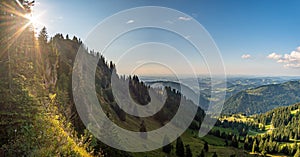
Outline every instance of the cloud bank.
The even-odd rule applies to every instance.
[[[283,55],[275,53],[275,52],[268,55],[267,58],[272,59],[277,61],[277,63],[285,64],[284,65],[284,67],[289,68],[300,68],[300,47],[297,48],[289,54],[283,54]]]
[[[193,18],[189,17],[178,17],[178,20],[187,21],[189,21]]]

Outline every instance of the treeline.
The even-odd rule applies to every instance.
[[[178,137],[176,140],[176,144],[174,141],[174,148],[172,144],[169,144],[163,147],[162,150],[165,153],[169,155],[170,155],[173,150],[175,151],[175,155],[178,157],[203,157],[208,156],[209,152],[209,146],[207,142],[205,141],[202,149],[199,154],[193,154],[192,152],[189,144],[185,145],[184,142],[181,137]],[[213,157],[217,157],[219,156],[215,153],[217,152],[213,152]],[[165,136],[164,141],[168,141],[168,137],[167,139]]]
[[[96,90],[98,94],[98,98],[105,101],[100,104],[107,104],[115,113],[121,121],[126,122],[126,118],[134,119],[141,122],[146,119],[159,122],[162,126],[166,123],[170,121],[176,113],[181,102],[185,105],[196,105],[190,100],[189,100],[178,91],[169,87],[165,87],[164,89],[155,89],[148,86],[143,82],[139,80],[138,76],[135,75],[131,76],[118,75],[116,71],[116,66],[111,62],[108,63],[105,59],[100,53],[93,51],[88,52],[90,55],[99,58],[98,64],[96,72],[95,82]],[[120,108],[115,99],[112,89],[111,80],[112,82],[112,75],[115,75],[114,82],[118,88],[119,93],[118,97],[122,98],[122,102],[129,106],[133,106],[134,112],[138,112],[136,108],[131,102],[126,95],[127,91],[126,85],[128,85],[130,97],[134,100],[134,102],[140,105],[147,105],[151,102],[152,103],[163,103],[163,106],[161,110],[152,116],[145,118],[139,118],[136,116],[129,115]],[[197,107],[197,113],[194,119],[197,124],[197,129],[202,122],[205,112],[199,107]],[[153,94],[151,98],[149,94],[150,90]]]
[[[296,104],[286,107],[280,107],[272,110],[265,113],[251,116],[251,120],[247,121],[231,121],[223,120],[216,123],[217,128],[210,131],[210,134],[225,139],[226,144],[238,148],[242,148],[250,152],[254,152],[259,153],[263,155],[270,154],[283,154],[292,156],[296,154],[297,150],[299,153],[300,141],[299,133],[300,113],[300,104]],[[238,113],[237,115],[230,115],[233,117],[239,119],[246,118]],[[224,129],[217,129],[220,128],[228,128],[232,130],[231,132],[221,131]]]
[[[176,113],[181,102],[185,105],[189,106],[194,104],[179,92],[166,86],[165,89],[154,89],[148,86],[139,80],[138,76],[125,76],[117,74],[116,67],[112,61],[108,62],[100,53],[93,50],[89,50],[81,41],[75,37],[72,39],[64,38],[63,34],[57,34],[47,43],[51,45],[54,45],[57,50],[50,64],[57,68],[57,80],[54,88],[59,100],[62,101],[64,105],[58,107],[60,111],[72,124],[78,135],[79,136],[84,135],[86,127],[83,124],[76,110],[73,100],[71,82],[72,70],[77,50],[81,47],[83,47],[85,52],[89,56],[98,58],[95,77],[95,85],[98,98],[104,110],[109,118],[114,121],[121,121],[121,123],[130,123],[130,119],[139,123],[138,128],[134,129],[138,131],[145,132],[149,130],[149,127],[147,121],[155,121],[160,124],[160,127],[169,122]],[[128,114],[119,107],[112,91],[112,85],[111,83],[113,74],[115,77],[114,83],[119,83],[121,93],[127,93],[126,89],[124,88],[126,84],[128,85],[131,98],[139,105],[146,105],[151,102],[157,103],[163,101],[164,95],[166,99],[161,110],[152,116],[151,117],[141,118],[134,116]],[[101,153],[105,156],[130,156],[130,154],[122,151],[117,150],[106,145],[100,141],[94,138],[91,140],[95,142],[91,148],[93,151],[94,155]],[[199,128],[206,113],[199,107],[197,107],[197,113],[190,127]],[[132,106],[126,98],[121,100],[129,106]],[[147,138],[147,133],[141,134],[142,138]],[[149,90],[154,94],[150,99]],[[111,132],[108,126],[104,126],[107,131]],[[188,109],[186,109],[185,113],[189,113]],[[117,119],[114,118],[116,114]]]
[[[294,155],[299,149],[300,144],[298,143],[300,139],[299,134],[300,136],[299,122],[300,124],[300,111],[299,113],[300,104],[296,104],[286,107],[280,107],[272,110],[266,113],[254,116],[254,120],[258,123],[261,123],[263,126],[263,128],[268,125],[270,126],[269,132],[263,135],[258,135],[253,137],[253,139],[249,138],[248,142],[244,141],[248,151],[251,146],[252,151],[255,151],[263,153],[282,153],[288,155]]]
[[[244,149],[249,151],[250,152],[258,152],[262,154],[262,155],[271,154],[276,154],[280,153],[292,156],[295,155],[296,152],[299,151],[299,147],[300,145],[295,142],[291,144],[285,143],[281,144],[283,143],[278,142],[274,139],[272,134],[266,134],[264,135],[248,136],[246,136],[244,144]]]
[[[165,88],[165,93],[161,93],[162,90],[151,88],[139,80],[138,76],[119,76],[116,72],[116,66],[111,62],[106,61],[104,57],[100,53],[90,50],[84,46],[81,40],[76,37],[71,38],[70,40],[68,36],[65,37],[61,34],[57,34],[48,41],[44,41],[45,45],[43,49],[49,50],[45,59],[48,64],[44,67],[46,71],[51,71],[51,77],[47,78],[52,84],[47,84],[49,90],[57,95],[57,100],[61,103],[57,107],[60,113],[62,114],[75,130],[78,137],[84,136],[87,134],[86,127],[81,121],[73,101],[71,81],[72,72],[77,51],[80,47],[84,47],[85,51],[89,56],[99,58],[95,77],[95,84],[98,98],[108,117],[114,121],[121,121],[126,124],[128,118],[138,121],[140,125],[138,126],[137,130],[146,132],[148,127],[149,127],[145,119],[159,122],[162,126],[171,120],[176,113],[180,103],[194,105],[193,103],[177,91],[168,87]],[[116,75],[117,81],[115,82],[128,83],[129,85],[129,92],[134,101],[140,105],[146,105],[151,101],[158,102],[162,100],[163,94],[166,94],[166,100],[162,109],[157,113],[151,117],[144,118],[140,118],[128,114],[121,109],[117,103],[112,92],[112,87],[111,83],[112,75]],[[93,137],[89,140],[93,141],[93,145],[88,145],[89,149],[93,150],[93,155],[101,154],[105,156],[130,156],[130,154],[110,147]],[[201,108],[198,109],[193,125],[199,128],[205,114]],[[45,27],[40,34],[40,39],[47,39],[47,33]],[[149,91],[153,90],[154,96],[150,98]],[[115,114],[119,119],[113,119]],[[121,101],[127,101],[125,98]],[[142,136],[147,137],[144,133]],[[107,131],[110,129],[107,126]],[[108,106],[111,109],[107,109]]]
[[[249,126],[249,123],[240,122],[224,120],[221,121],[219,120],[218,119],[215,125],[216,126],[224,128],[228,128],[233,130],[237,130],[238,134],[238,136],[246,136],[248,132],[248,131],[251,126]],[[212,129],[212,134],[214,134],[220,137],[221,135],[219,131],[218,133],[218,129],[215,133]],[[224,132],[223,133],[224,135]]]
[[[300,131],[299,127],[300,123],[300,111],[299,113],[300,104],[297,104],[286,107],[281,107],[270,111],[264,114],[256,115],[254,118],[257,123],[261,123],[264,127],[268,125],[272,126],[271,127],[274,140],[280,142],[288,142],[292,139],[296,140],[300,140]]]

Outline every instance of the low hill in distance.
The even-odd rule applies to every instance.
[[[283,106],[287,106],[295,103],[300,102],[300,81],[291,81],[280,84],[274,84],[261,86],[256,88],[252,89],[245,90],[238,93],[229,98],[224,104],[223,113],[227,114],[238,113],[244,113],[248,115],[262,113],[266,112],[277,107]]]

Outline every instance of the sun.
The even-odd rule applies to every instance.
[[[30,21],[28,23],[33,25],[34,28],[36,28],[42,25],[44,25],[39,18],[42,14],[39,14],[35,16],[36,15],[30,14],[26,14],[24,17]]]
[[[28,18],[29,22],[30,23],[34,25],[37,25],[38,24],[38,20],[37,17],[33,16],[30,14],[26,14],[25,16],[27,20]]]

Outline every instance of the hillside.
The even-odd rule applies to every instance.
[[[23,15],[30,13],[30,9],[34,2],[24,1],[15,1],[3,0],[0,4],[0,11],[1,19],[0,32],[1,36],[0,45],[0,68],[0,120],[0,156],[92,156],[92,150],[89,146],[93,137],[87,132],[78,135],[71,123],[71,120],[65,115],[71,115],[68,110],[71,105],[70,101],[63,101],[70,98],[66,94],[62,92],[61,83],[57,82],[58,57],[59,53],[54,40],[47,41],[47,33],[44,28],[39,34],[37,39],[28,19],[24,18]],[[102,156],[100,153],[95,156]]]
[[[233,145],[235,147],[242,148],[247,151],[251,154],[258,154],[264,156],[296,156],[296,152],[300,153],[300,136],[299,128],[300,116],[300,104],[298,103],[293,105],[275,108],[265,113],[248,116],[241,114],[224,115],[218,119],[219,121],[210,133],[215,136],[225,139],[232,139],[230,145]]]
[[[274,84],[261,86],[257,88],[242,91],[230,97],[224,104],[223,113],[227,114],[236,113],[244,113],[248,115],[260,113],[263,113],[274,108],[282,106],[287,106],[295,103],[300,101],[300,81],[291,81],[280,84]]]

